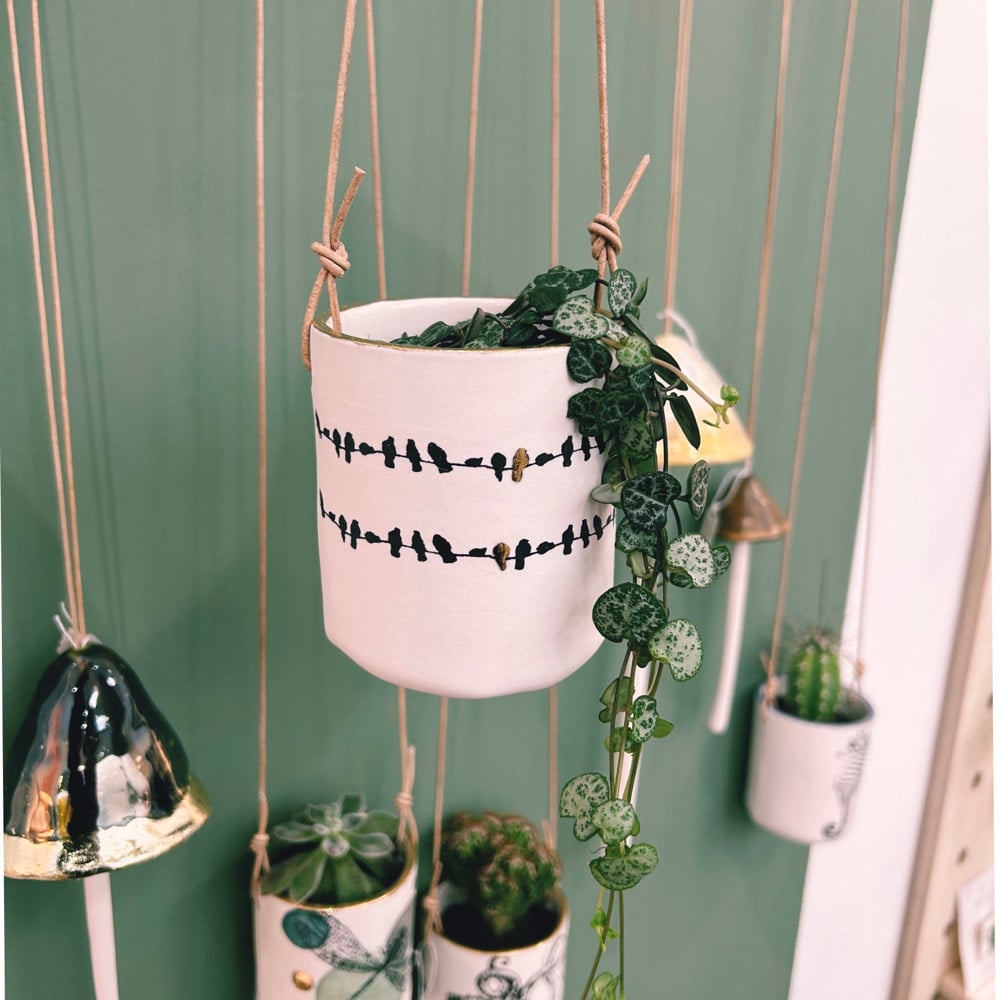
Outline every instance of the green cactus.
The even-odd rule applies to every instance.
[[[367,811],[364,796],[346,793],[333,803],[307,806],[291,820],[274,826],[271,837],[280,858],[261,879],[262,892],[281,896],[294,902],[318,905],[340,905],[370,899],[393,885],[401,873],[404,861],[393,840],[399,819],[388,811]]]
[[[834,637],[827,632],[813,631],[797,645],[791,656],[787,673],[786,701],[790,710],[801,719],[818,722],[833,722],[840,700],[840,665]]]
[[[522,817],[485,812],[479,815],[460,813],[450,816],[443,828],[441,854],[443,877],[467,894],[470,903],[486,922],[498,943],[504,941],[535,906],[546,901],[555,887],[561,871],[558,856],[544,844],[535,827]]]

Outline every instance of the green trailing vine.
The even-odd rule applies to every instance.
[[[602,482],[591,494],[594,501],[616,507],[616,547],[624,554],[633,579],[613,587],[597,598],[591,615],[598,630],[608,641],[625,644],[621,667],[600,698],[599,720],[605,728],[603,745],[608,755],[608,773],[588,772],[570,779],[561,790],[559,814],[572,820],[577,840],[599,839],[601,847],[588,866],[599,887],[598,905],[591,922],[598,935],[598,949],[582,994],[583,1000],[625,1000],[624,893],[656,868],[659,853],[653,843],[632,841],[640,833],[640,821],[632,802],[640,759],[647,742],[667,737],[674,727],[661,713],[658,698],[665,675],[680,683],[693,677],[702,665],[703,643],[695,623],[670,614],[670,587],[704,589],[726,572],[731,558],[726,546],[712,546],[700,533],[683,530],[680,505],[700,519],[707,504],[710,468],[698,460],[683,482],[669,472],[667,411],[696,450],[701,444],[701,428],[687,394],[694,391],[713,409],[717,428],[740,397],[732,386],[722,385],[717,401],[686,377],[674,357],[649,337],[638,321],[647,283],[620,267],[604,282],[594,269],[573,270],[559,265],[538,276],[499,314],[477,310],[472,318],[456,324],[436,322],[421,333],[393,341],[410,346],[477,349],[568,344],[567,369],[572,381],[586,386],[570,398],[567,411],[581,435],[602,438],[606,445]],[[617,973],[598,971],[610,940],[619,939]],[[636,677],[639,670],[649,671],[647,694],[636,694]]]

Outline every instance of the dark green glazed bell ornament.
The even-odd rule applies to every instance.
[[[210,810],[207,795],[189,767],[186,753],[172,728],[152,702],[132,668],[113,650],[96,641],[60,654],[44,672],[5,766],[4,871],[7,877],[52,880],[81,877],[125,867],[159,856],[187,839],[207,820]]]

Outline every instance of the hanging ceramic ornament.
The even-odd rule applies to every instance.
[[[779,539],[786,535],[789,527],[788,520],[760,481],[747,469],[743,470],[722,497],[712,505],[709,515],[711,534],[731,544],[731,563],[726,612],[724,645],[715,697],[709,716],[708,727],[712,733],[723,734],[729,726],[743,636],[751,557],[750,552],[752,544]]]
[[[316,502],[325,627],[328,638],[366,670],[396,685],[445,696],[486,697],[550,687],[584,664],[602,641],[590,618],[594,601],[613,584],[614,542],[612,515],[589,497],[602,475],[601,441],[581,436],[567,413],[567,400],[580,389],[567,375],[565,345],[519,350],[429,350],[386,343],[405,333],[422,330],[434,321],[456,322],[481,309],[500,312],[510,300],[453,298],[378,302],[343,312],[341,336],[314,325],[311,332],[312,381],[318,486]]]
[[[187,839],[206,821],[210,810],[207,796],[191,769],[180,741],[147,694],[132,668],[114,651],[94,639],[82,648],[62,651],[43,674],[5,765],[4,872],[10,878],[54,880],[88,876],[132,865],[159,856]]]

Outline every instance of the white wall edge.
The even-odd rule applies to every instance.
[[[876,725],[865,776],[854,804],[853,824],[843,840],[814,847],[810,852],[788,1000],[886,1000],[890,993],[963,584],[989,446],[988,295],[987,253],[986,0],[937,0],[932,12],[895,269],[882,377],[872,531],[873,541],[861,657],[868,669],[863,688],[876,709]],[[871,497],[870,478],[866,478],[844,625],[848,648],[856,641],[863,545]],[[948,422],[938,419],[942,406],[952,413]]]

